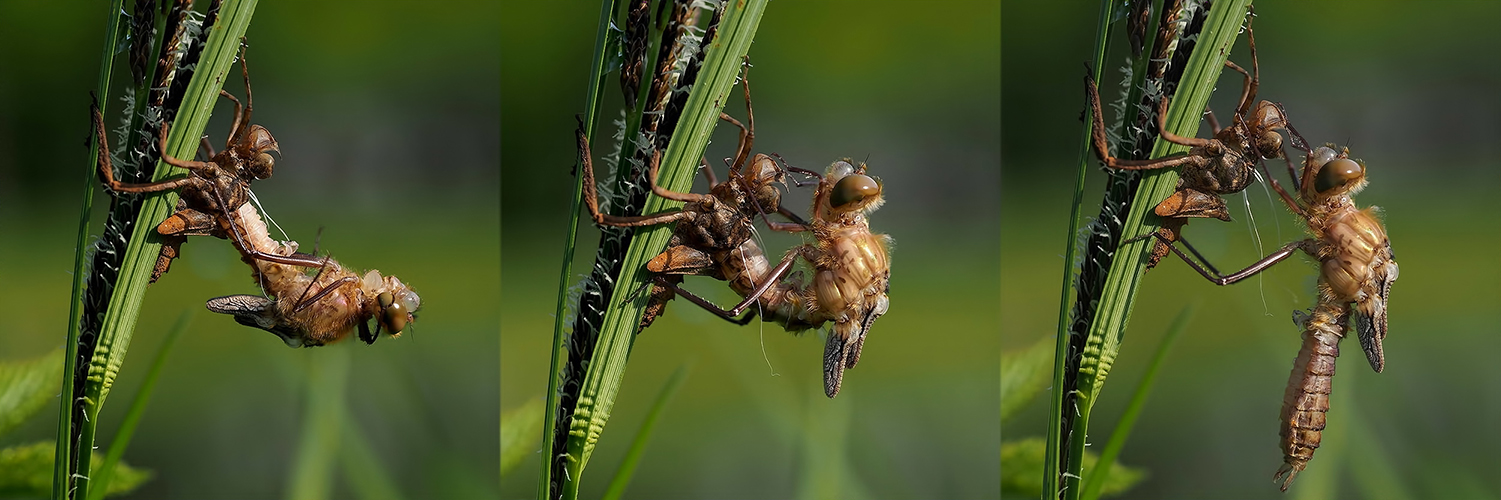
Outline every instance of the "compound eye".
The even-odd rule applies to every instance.
[[[851,205],[881,194],[881,186],[871,177],[861,174],[851,174],[838,181],[832,191],[830,201],[833,207],[843,207]]]
[[[401,333],[407,324],[408,318],[408,310],[401,304],[395,303],[394,298],[390,292],[383,292],[377,296],[379,305],[381,306],[381,325],[393,335]]]
[[[1344,157],[1330,161],[1321,168],[1317,176],[1315,184],[1315,190],[1320,193],[1325,193],[1357,181],[1364,177],[1364,167],[1357,162]]]

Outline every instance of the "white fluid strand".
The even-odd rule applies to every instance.
[[[764,338],[765,312],[759,296],[756,295],[754,304],[758,312],[758,336],[763,358],[770,371],[770,375],[774,377],[781,376],[776,370],[769,358],[769,354],[767,353]],[[753,224],[749,226],[753,238],[761,249],[763,256],[763,260],[765,260],[765,247],[758,231]],[[743,251],[740,254],[743,269],[750,269],[750,265]],[[756,288],[760,285],[751,280],[752,289],[750,293],[754,294]]]

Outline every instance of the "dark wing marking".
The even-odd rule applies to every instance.
[[[1376,297],[1368,299],[1373,302],[1369,314],[1362,311],[1363,307],[1357,307],[1355,316],[1358,337],[1369,362],[1374,370],[1379,373],[1384,369],[1384,358],[1383,341],[1387,334],[1387,306],[1390,289],[1398,274],[1397,264],[1393,261],[1388,261],[1377,269],[1376,278],[1378,280]]]
[[[824,378],[826,395],[830,398],[836,397],[841,387],[843,373],[846,367],[846,361],[849,351],[847,341],[851,340],[836,335],[831,332],[826,342],[826,348],[824,356]]]
[[[232,295],[209,299],[205,304],[208,309],[214,312],[239,316],[243,314],[252,314],[257,315],[271,309],[273,302],[268,298],[252,295]]]
[[[205,304],[208,309],[217,313],[233,315],[235,320],[242,325],[264,330],[273,334],[280,338],[290,347],[310,347],[322,344],[306,344],[302,332],[289,325],[278,322],[275,313],[273,300],[255,295],[232,295],[210,299]]]

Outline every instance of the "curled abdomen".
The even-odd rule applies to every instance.
[[[1285,491],[1299,472],[1303,470],[1320,444],[1327,414],[1336,359],[1339,354],[1338,344],[1345,332],[1348,316],[1345,305],[1321,302],[1305,323],[1302,346],[1295,361],[1285,393],[1281,414],[1281,448],[1284,455],[1284,463],[1274,476],[1274,480],[1282,481],[1281,489]]]

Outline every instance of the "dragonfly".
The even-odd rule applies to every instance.
[[[645,268],[654,274],[651,296],[641,326],[645,327],[661,313],[667,300],[679,296],[735,324],[746,325],[758,313],[793,333],[819,328],[832,320],[835,324],[827,340],[824,364],[826,396],[833,398],[839,393],[844,369],[855,366],[869,326],[887,310],[886,289],[889,237],[870,236],[864,214],[881,204],[880,184],[844,159],[825,175],[791,166],[775,155],[751,154],[754,140],[754,119],[747,73],[741,80],[747,107],[746,125],[723,112],[719,118],[739,128],[739,140],[726,182],[718,182],[705,161],[704,170],[711,186],[709,194],[681,193],[657,186],[660,151],[652,159],[648,176],[654,195],[686,203],[682,208],[644,216],[617,216],[599,210],[589,143],[581,125],[577,135],[585,189],[584,200],[596,224],[624,227],[676,224],[667,249],[650,259]],[[771,229],[792,232],[812,232],[819,243],[796,246],[774,267],[754,238],[753,220],[758,217]],[[786,186],[789,171],[820,179],[814,198],[814,218],[810,223],[782,206],[779,184]],[[685,275],[710,276],[724,281],[745,300],[728,310],[680,286]],[[800,255],[814,265],[815,283],[803,283],[800,276],[788,274]],[[779,213],[791,222],[778,222],[768,219],[767,213]],[[871,287],[880,291],[868,298],[861,294]],[[853,247],[859,255],[843,253]]]
[[[1097,157],[1107,167],[1120,170],[1146,170],[1180,167],[1180,178],[1175,192],[1154,207],[1154,214],[1165,219],[1158,233],[1168,242],[1181,240],[1181,229],[1190,218],[1213,218],[1229,222],[1231,218],[1222,195],[1243,191],[1255,181],[1257,163],[1282,156],[1282,138],[1277,132],[1287,130],[1287,117],[1281,106],[1266,100],[1256,101],[1259,84],[1259,68],[1249,12],[1246,27],[1253,69],[1249,72],[1227,59],[1225,66],[1242,74],[1244,78],[1242,94],[1229,126],[1221,128],[1212,111],[1205,114],[1214,137],[1209,139],[1177,136],[1167,129],[1165,122],[1170,99],[1165,97],[1158,102],[1157,127],[1162,138],[1172,143],[1190,147],[1190,151],[1155,159],[1137,160],[1117,158],[1110,154],[1097,84],[1087,72],[1085,77],[1087,98],[1093,114],[1091,141]],[[1160,242],[1155,246],[1148,267],[1154,267],[1168,252],[1168,244]]]
[[[265,127],[250,123],[253,109],[253,101],[243,40],[239,55],[247,100],[243,107],[238,99],[222,89],[219,94],[233,103],[234,108],[232,126],[224,149],[216,154],[205,136],[200,147],[208,152],[209,161],[183,161],[164,154],[162,159],[172,165],[190,170],[188,176],[152,183],[123,183],[116,180],[107,146],[105,126],[97,100],[90,103],[93,123],[101,147],[98,153],[98,177],[108,193],[146,193],[181,190],[181,196],[172,215],[158,225],[157,231],[163,238],[163,245],[149,281],[154,283],[170,269],[171,262],[180,255],[180,247],[187,236],[202,235],[226,238],[227,234],[214,215],[220,208],[216,195],[229,204],[225,207],[231,212],[250,202],[253,196],[249,186],[253,181],[269,178],[274,171],[275,159],[272,153],[280,154],[278,142]],[[159,140],[159,151],[164,151],[170,127],[164,123]]]
[[[1155,236],[1204,277],[1219,285],[1228,285],[1256,274],[1301,251],[1319,261],[1318,301],[1309,312],[1296,311],[1293,319],[1302,330],[1303,341],[1284,394],[1280,433],[1284,462],[1273,477],[1284,492],[1312,458],[1321,442],[1340,342],[1352,325],[1372,370],[1382,373],[1385,361],[1383,343],[1388,331],[1387,305],[1393,283],[1400,273],[1386,230],[1379,219],[1377,207],[1359,209],[1351,198],[1367,185],[1365,163],[1350,158],[1348,150],[1331,144],[1306,150],[1301,178],[1289,158],[1287,168],[1300,196],[1296,200],[1276,180],[1268,176],[1269,182],[1290,210],[1305,221],[1311,237],[1291,242],[1245,269],[1223,275],[1206,261],[1196,262],[1159,234]],[[1305,140],[1289,127],[1297,146],[1307,149]]]
[[[212,236],[230,240],[267,296],[233,295],[208,300],[206,306],[212,311],[233,315],[239,323],[272,332],[292,347],[314,347],[341,340],[358,328],[360,339],[372,344],[383,330],[397,337],[414,319],[421,302],[418,295],[394,276],[383,276],[375,269],[360,276],[331,258],[297,252],[297,242],[274,240],[252,203],[251,181],[271,177],[279,144],[265,127],[251,124],[252,98],[242,44],[240,61],[246,84],[246,105],[242,108],[238,100],[223,90],[220,94],[234,102],[235,114],[226,148],[205,162],[178,159],[165,152],[170,125],[164,123],[159,140],[162,162],[189,170],[186,176],[148,183],[123,183],[115,180],[102,115],[96,102],[90,109],[99,141],[98,176],[109,193],[148,193],[179,190],[181,195],[176,211],[156,228],[166,240],[153,273],[153,282],[166,272],[186,236]],[[373,333],[368,325],[370,319],[377,320]]]

